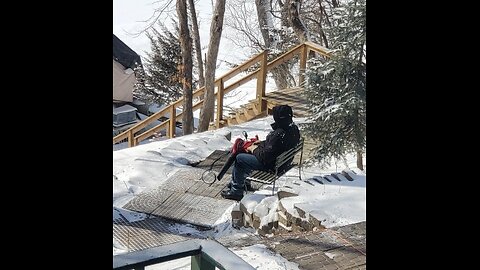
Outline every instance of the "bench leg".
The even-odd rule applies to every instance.
[[[303,155],[303,145],[302,148],[300,157],[299,168],[299,177],[300,181],[302,181],[301,174],[302,161]]]

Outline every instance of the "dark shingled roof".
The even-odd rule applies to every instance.
[[[141,65],[141,59],[139,55],[113,34],[113,59],[122,64],[125,68],[129,68],[134,69],[137,63]]]

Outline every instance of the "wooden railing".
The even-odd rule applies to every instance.
[[[257,55],[215,80],[215,85],[218,90],[214,93],[217,101],[215,120],[215,127],[220,127],[223,116],[223,103],[224,95],[255,78],[257,79],[256,92],[256,99],[261,112],[267,110],[265,100],[264,101],[266,77],[267,72],[283,63],[286,63],[297,55],[299,55],[300,61],[299,86],[301,86],[305,80],[304,73],[308,56],[310,51],[314,51],[324,56],[329,57],[331,53],[330,50],[314,43],[310,42],[306,42],[292,48],[269,63],[267,63],[267,58],[268,50]],[[163,129],[167,129],[167,135],[170,139],[175,136],[176,121],[182,117],[182,112],[176,115],[176,108],[183,105],[183,97],[178,100],[165,107],[117,136],[113,137],[113,144],[125,141],[128,141],[128,146],[131,147],[152,136],[157,132]],[[258,63],[259,67],[255,71],[251,72],[232,83],[227,86],[224,85],[228,80],[249,69]],[[142,132],[142,130],[156,121],[163,117],[167,117],[169,113],[169,119],[164,121],[160,124]],[[193,99],[204,95],[205,88],[203,87],[193,92]],[[192,111],[199,110],[203,103],[203,99],[192,105]]]

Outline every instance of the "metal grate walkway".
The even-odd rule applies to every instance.
[[[158,246],[192,239],[192,237],[180,235],[175,229],[172,223],[160,218],[153,218],[129,223],[126,219],[120,219],[113,222],[113,238],[117,241],[128,251],[135,251]]]
[[[230,177],[225,176],[222,180],[209,185],[199,179],[204,171],[203,169],[191,168],[193,169],[183,170],[178,172],[172,176],[157,189],[142,193],[126,204],[123,208],[152,215],[209,228],[213,227],[215,223],[234,202],[221,198],[220,193],[227,183]]]

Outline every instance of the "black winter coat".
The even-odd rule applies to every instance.
[[[267,135],[266,140],[262,141],[258,146],[253,152],[256,158],[265,166],[265,170],[269,170],[273,169],[274,164],[277,157],[282,153],[292,148],[298,144],[300,139],[300,135],[298,127],[292,122],[288,123],[288,124],[281,126],[276,123],[272,124],[273,131],[272,131]],[[291,163],[291,161],[286,164],[287,165]]]

